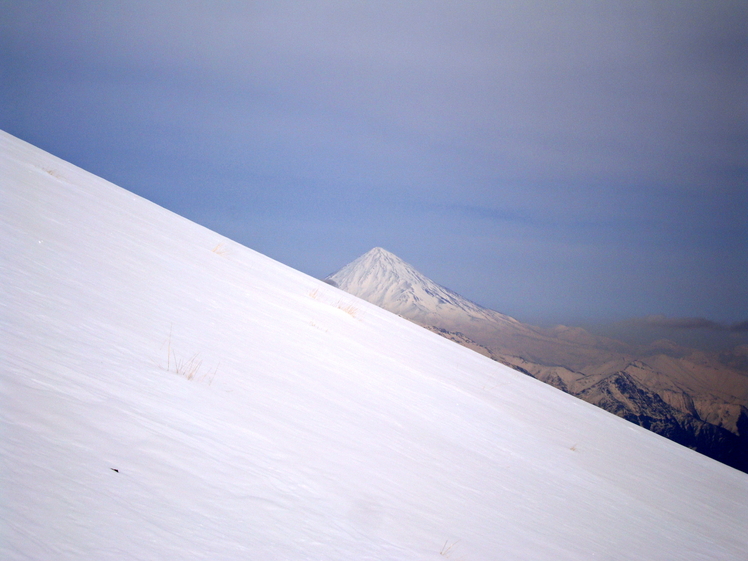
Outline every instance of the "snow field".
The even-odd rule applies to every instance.
[[[317,559],[344,560],[537,559],[744,559],[748,546],[748,477],[604,412],[231,241],[0,132],[1,299],[0,330],[0,557],[6,559]]]

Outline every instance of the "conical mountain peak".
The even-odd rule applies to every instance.
[[[375,247],[327,278],[339,288],[388,310],[412,319],[424,319],[430,316],[461,316],[465,318],[485,317],[486,313],[495,314],[462,297],[458,294],[434,282],[394,254],[380,247]]]
[[[341,276],[351,277],[351,273],[364,274],[367,276],[376,276],[381,277],[382,274],[401,276],[405,275],[420,276],[416,269],[392,253],[380,247],[375,247],[355,260],[333,275],[327,278],[338,277],[345,270],[347,274]]]
[[[376,264],[381,267],[404,266],[408,266],[406,263],[394,254],[381,247],[375,247],[359,257],[355,262],[365,262],[371,264]]]
[[[375,247],[365,254],[364,256],[368,255],[380,257],[394,257],[398,259],[394,254],[381,247]]]

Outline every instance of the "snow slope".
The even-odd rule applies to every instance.
[[[748,548],[748,476],[641,429],[209,231],[6,134],[0,132],[0,304],[0,559],[143,559],[382,560],[745,559]]]
[[[512,366],[536,378],[720,461],[748,473],[748,378],[745,371],[730,367],[721,355],[679,347],[671,342],[660,342],[648,347],[635,347],[613,339],[593,335],[581,328],[562,326],[546,329],[525,324],[498,312],[482,307],[439,285],[393,254],[381,248],[374,248],[328,277],[327,282],[502,363]]]

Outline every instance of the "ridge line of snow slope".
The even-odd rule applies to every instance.
[[[748,545],[748,477],[568,396],[356,298],[224,238],[10,136],[0,132],[0,288],[2,292],[0,328],[0,559],[341,559],[439,560],[446,540],[455,559],[743,559]]]

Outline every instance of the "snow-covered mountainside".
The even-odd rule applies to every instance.
[[[374,248],[325,279],[348,292],[408,319],[460,344],[522,371],[557,388],[743,471],[748,471],[748,372],[732,367],[717,357],[662,341],[644,349],[637,349],[618,341],[592,335],[583,329],[564,326],[546,329],[524,324],[510,317],[482,307],[435,283],[393,254],[381,248]]]
[[[744,559],[748,546],[748,476],[662,438],[438,336],[366,302],[245,248],[6,134],[0,132],[0,354],[0,559],[413,560]]]
[[[426,316],[433,314],[447,313],[456,315],[460,313],[467,318],[485,318],[484,309],[453,292],[433,282],[393,254],[378,247],[371,250],[326,279],[343,290],[352,293],[370,302],[400,314]]]
[[[411,320],[428,323],[433,319],[448,317],[451,321],[468,323],[488,319],[495,322],[509,325],[521,330],[523,326],[513,318],[482,307],[452,291],[439,285],[419,272],[413,267],[385,249],[377,247],[364,254],[335,273],[327,277],[325,281],[365,300]]]
[[[493,345],[499,340],[504,348],[527,353],[528,349],[538,347],[543,351],[549,346],[558,345],[559,339],[553,334],[549,336],[544,330],[522,323],[511,317],[483,307],[436,283],[387,250],[378,247],[371,250],[326,278],[326,282],[360,298],[422,325],[448,328],[454,333],[469,332],[477,335],[476,343]]]

